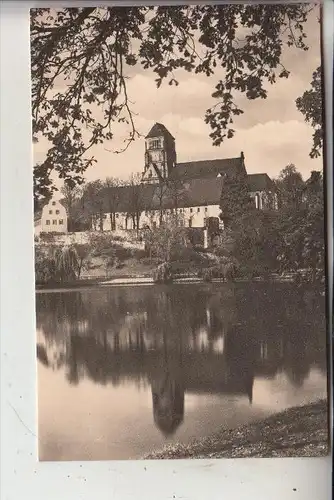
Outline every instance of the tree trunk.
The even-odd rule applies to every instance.
[[[139,228],[140,218],[140,214],[141,213],[137,212],[136,217],[136,224],[137,234],[138,236]]]
[[[103,213],[101,210],[99,214],[100,224],[100,231],[103,232]]]

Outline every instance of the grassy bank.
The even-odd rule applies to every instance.
[[[167,447],[160,451],[154,452],[143,458],[148,459],[225,458],[268,457],[305,457],[326,456],[329,451],[327,403],[324,399],[308,405],[292,408],[255,423],[232,430],[222,430],[211,436],[185,445],[178,443]]]

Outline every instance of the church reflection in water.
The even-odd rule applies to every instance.
[[[307,290],[298,293],[285,290],[268,290],[260,286],[256,291],[254,287],[182,287],[135,289],[130,288],[61,293],[37,294],[38,358],[43,365],[55,370],[64,369],[69,384],[78,384],[87,377],[96,383],[119,385],[131,382],[139,389],[150,386],[152,394],[153,420],[165,437],[174,434],[185,418],[185,394],[228,394],[242,396],[252,404],[254,378],[259,377],[272,378],[283,372],[295,387],[303,385],[313,365],[326,372],[324,305],[311,299]]]

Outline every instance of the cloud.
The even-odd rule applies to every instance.
[[[312,144],[312,128],[303,122],[294,120],[284,122],[271,121],[246,129],[238,129],[233,139],[227,139],[218,147],[213,147],[209,135],[196,136],[189,127],[182,139],[177,141],[178,161],[234,157],[239,156],[242,150],[246,156],[246,168],[249,173],[266,172],[271,176],[277,176],[281,169],[290,163],[294,163],[299,171],[307,178],[312,169],[322,169],[322,159],[313,160],[309,156]],[[188,121],[186,120],[178,125],[181,130],[187,128]]]

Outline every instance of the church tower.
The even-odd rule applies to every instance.
[[[152,183],[156,183],[160,181],[166,180],[169,176],[176,163],[175,139],[174,138],[163,124],[155,123],[148,134],[145,139],[145,165],[142,177],[142,182]]]

